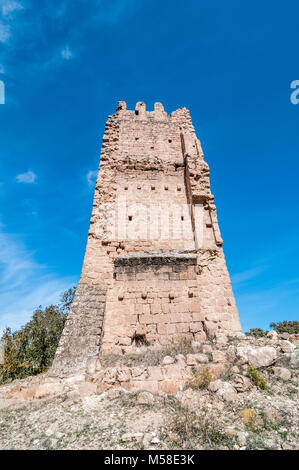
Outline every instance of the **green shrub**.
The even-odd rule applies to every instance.
[[[248,375],[249,377],[256,386],[263,390],[264,390],[267,388],[267,384],[265,379],[261,374],[257,373],[259,372],[250,364],[248,368]]]
[[[244,333],[248,336],[249,335],[253,336],[257,338],[259,338],[263,337],[267,335],[267,331],[262,330],[261,328],[251,328],[249,331],[249,332]]]
[[[282,321],[284,322],[272,323],[271,322],[270,327],[275,329],[277,333],[281,333],[280,334],[284,333],[295,334],[299,334],[299,321]]]
[[[4,383],[10,380],[19,379],[44,372],[52,363],[67,316],[69,308],[75,292],[75,287],[65,292],[62,297],[60,305],[56,306],[52,305],[43,309],[39,308],[35,311],[31,320],[24,326],[16,331],[12,332],[10,328],[6,329],[1,339],[1,343],[4,347],[4,353],[3,362],[0,366],[0,383]]]

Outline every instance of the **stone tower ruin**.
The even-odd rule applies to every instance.
[[[84,369],[89,358],[108,353],[125,354],[177,342],[182,338],[201,341],[218,333],[236,333],[242,331],[223,252],[214,199],[210,189],[209,166],[205,161],[200,142],[196,136],[189,112],[185,107],[167,115],[161,103],[156,103],[153,111],[148,112],[144,103],[138,102],[134,110],[127,110],[125,102],[119,102],[116,113],[108,117],[104,134],[87,246],[80,280],[52,367],[52,372],[62,374]]]

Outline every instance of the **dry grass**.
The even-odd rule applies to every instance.
[[[209,383],[212,381],[212,377],[208,367],[207,367],[198,373],[195,373],[194,377],[191,382],[189,382],[188,386],[193,389],[196,390],[204,389],[208,387]]]
[[[114,354],[102,355],[100,358],[101,363],[104,367],[123,366],[127,366],[129,367],[141,365],[148,366],[156,366],[160,364],[165,356],[173,356],[180,354],[186,355],[192,352],[192,345],[191,341],[183,337],[178,343],[158,348],[148,349],[145,353],[135,354],[120,355]]]
[[[169,426],[168,435],[168,441],[169,447],[184,449],[200,448],[207,449],[215,449],[225,445],[228,448],[232,448],[236,440],[226,434],[221,424],[215,420],[215,418],[208,415],[204,412],[197,413],[179,405],[178,404],[175,408],[174,418]]]

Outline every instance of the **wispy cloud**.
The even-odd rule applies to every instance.
[[[5,17],[12,17],[13,13],[14,13],[17,11],[22,10],[24,9],[23,5],[19,2],[12,0],[1,0],[0,3],[2,14]]]
[[[239,285],[245,283],[245,282],[255,278],[266,270],[266,266],[261,266],[250,269],[234,274],[231,276],[231,280],[234,285]]]
[[[19,2],[12,0],[0,0],[0,10],[2,15],[2,19],[0,22],[0,42],[7,43],[11,36],[11,26],[14,20],[15,13],[18,11],[23,10],[23,6],[21,2]]]
[[[25,173],[20,174],[16,176],[16,181],[17,179],[18,183],[23,183],[32,184],[36,182],[37,176],[33,171],[30,170]]]
[[[5,24],[4,23],[0,21],[0,42],[5,43],[9,40],[11,33],[10,35],[10,30],[9,25]]]
[[[24,50],[24,39],[26,43],[26,49],[31,59],[22,64],[22,74],[28,70],[32,71],[37,67],[59,66],[63,61],[71,61],[77,56],[76,51],[84,49],[84,38],[87,33],[98,31],[100,26],[113,26],[125,15],[133,11],[135,0],[128,2],[121,0],[115,0],[111,2],[104,2],[100,0],[89,2],[66,0],[53,0],[49,2],[41,2],[37,5],[30,4],[30,12],[27,8],[28,0],[0,0],[0,11],[2,15],[0,22],[0,42],[9,44],[9,49],[3,52],[2,62],[6,65],[6,60],[9,61],[10,69],[19,70],[20,64],[12,64],[10,58],[12,48],[16,53]],[[75,14],[80,15],[80,25],[78,22],[70,23],[70,16]],[[53,30],[54,25],[57,34],[46,37],[47,33]],[[43,46],[41,51],[41,41]]]
[[[67,46],[61,50],[61,57],[66,60],[69,60],[73,58],[74,56],[74,54],[73,53],[69,47],[70,46]]]
[[[58,301],[61,293],[74,284],[74,279],[70,277],[60,278],[50,271],[48,267],[37,263],[34,259],[34,254],[28,250],[16,236],[7,234],[0,228],[0,333],[7,325],[14,329],[19,327],[30,319],[33,311],[40,305],[45,306]]]
[[[87,174],[86,176],[89,186],[93,187],[96,181],[97,175],[97,171],[90,170]]]

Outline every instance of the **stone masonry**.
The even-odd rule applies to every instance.
[[[103,354],[126,354],[177,342],[184,338],[201,342],[218,333],[239,333],[241,327],[223,252],[214,199],[210,189],[209,166],[205,161],[200,142],[196,136],[188,109],[184,108],[167,115],[161,103],[155,103],[154,111],[148,112],[144,103],[138,102],[134,110],[127,110],[125,102],[119,102],[116,113],[108,117],[104,135],[87,245],[80,282],[56,353],[51,372],[62,375],[84,369],[89,360]]]

